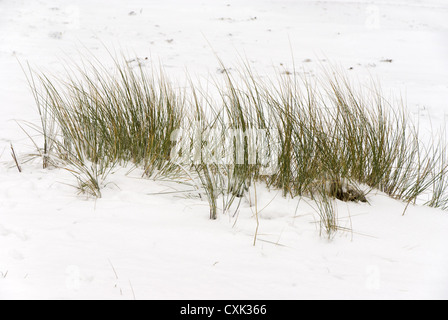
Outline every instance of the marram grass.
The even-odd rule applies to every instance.
[[[28,77],[41,119],[39,130],[43,137],[43,146],[36,148],[45,168],[51,165],[63,166],[76,175],[80,191],[100,198],[102,185],[112,167],[131,163],[143,169],[147,177],[194,180],[210,203],[210,218],[216,218],[219,210],[218,200],[223,199],[221,210],[225,211],[255,183],[264,183],[268,187],[282,190],[283,195],[309,197],[316,200],[321,217],[321,227],[329,236],[337,229],[334,205],[334,200],[367,202],[369,190],[376,189],[409,203],[421,203],[433,207],[448,209],[447,151],[445,141],[434,136],[434,145],[424,145],[420,142],[417,124],[411,122],[402,103],[394,104],[386,101],[377,87],[372,86],[371,90],[358,90],[345,74],[334,69],[324,70],[320,78],[300,77],[296,73],[282,74],[275,80],[262,80],[246,64],[232,72],[223,66],[224,72],[208,92],[190,80],[188,88],[180,89],[174,87],[163,70],[141,66],[134,67],[124,60],[116,59],[114,70],[108,69],[96,61],[74,68],[64,78],[28,71]]]

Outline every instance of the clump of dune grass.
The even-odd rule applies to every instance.
[[[188,86],[181,89],[175,87],[163,70],[142,65],[132,66],[126,60],[114,59],[114,69],[109,69],[93,58],[88,62],[68,70],[66,77],[54,77],[30,71],[28,77],[41,119],[39,130],[43,137],[43,147],[37,147],[45,168],[51,159],[56,159],[52,163],[65,167],[77,176],[80,191],[97,197],[101,197],[101,187],[113,167],[129,163],[142,168],[148,178],[191,179],[210,204],[210,218],[215,219],[220,211],[227,212],[235,200],[242,197],[251,184],[262,182],[270,188],[282,190],[284,196],[309,197],[315,200],[321,216],[321,228],[330,237],[337,229],[335,201],[368,202],[368,192],[374,189],[382,191],[394,198],[409,203],[420,203],[443,209],[448,209],[447,149],[443,139],[431,145],[423,145],[419,136],[418,124],[412,123],[402,102],[392,104],[384,98],[377,85],[362,89],[354,85],[342,71],[332,68],[323,71],[320,78],[300,76],[296,73],[280,73],[277,79],[260,78],[246,63],[232,72],[219,60],[224,71],[214,82],[211,90],[205,90],[190,80]]]
[[[87,179],[81,179],[84,191],[86,184],[95,196],[102,194],[98,190],[94,193],[92,189],[99,189],[96,177],[102,175],[113,165],[130,162],[143,167],[147,175],[152,175],[155,170],[167,169],[166,164],[170,158],[172,132],[180,127],[183,116],[183,102],[180,94],[175,93],[171,85],[164,77],[162,72],[158,73],[158,77],[153,73],[149,75],[143,67],[134,68],[127,63],[119,65],[117,60],[116,72],[110,72],[98,63],[91,62],[67,72],[67,77],[63,79],[50,78],[43,74],[31,74],[32,86],[42,123],[41,131],[44,137],[43,159],[45,168],[50,154],[76,167]]]

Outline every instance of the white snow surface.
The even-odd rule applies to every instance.
[[[31,153],[33,146],[15,121],[39,121],[36,107],[19,62],[56,75],[64,70],[64,60],[78,61],[85,51],[107,61],[107,49],[125,52],[163,66],[172,79],[181,82],[188,75],[199,78],[218,75],[217,55],[230,66],[243,58],[258,74],[273,78],[279,68],[292,68],[294,64],[312,75],[323,64],[338,64],[362,84],[371,77],[379,80],[386,93],[404,97],[411,114],[418,118],[423,129],[445,127],[448,117],[448,3],[443,0],[345,1],[257,0],[227,1],[137,0],[70,0],[0,0],[0,299],[448,299],[448,212],[410,205],[403,216],[406,204],[389,198],[381,193],[369,194],[370,204],[338,203],[339,224],[348,229],[339,231],[331,241],[319,235],[318,218],[310,202],[282,198],[281,194],[260,185],[256,187],[260,222],[255,246],[254,187],[243,201],[237,213],[220,214],[218,221],[209,220],[208,202],[182,193],[153,195],[162,192],[186,189],[173,183],[140,179],[141,172],[124,168],[109,176],[101,200],[87,200],[77,194],[74,177],[63,169],[42,170],[37,163],[23,164],[19,175],[10,154],[10,142],[18,154]]]

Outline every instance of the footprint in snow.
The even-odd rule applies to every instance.
[[[29,240],[29,238],[24,232],[20,233],[16,231],[9,229],[6,228],[0,224],[0,236],[5,236],[14,235],[18,238],[23,241],[25,241]]]
[[[15,250],[10,250],[9,254],[13,259],[18,260],[24,260],[24,257],[19,251]]]
[[[12,232],[1,225],[0,226],[0,236],[8,236]]]

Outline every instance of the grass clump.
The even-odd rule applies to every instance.
[[[186,89],[176,89],[161,69],[157,72],[140,64],[136,67],[116,59],[112,69],[107,68],[96,60],[68,71],[66,78],[51,78],[44,74],[30,72],[29,80],[41,119],[40,131],[44,142],[39,152],[45,168],[52,158],[69,167],[78,177],[80,190],[99,198],[102,182],[113,167],[130,163],[143,168],[146,176],[194,180],[194,185],[199,185],[210,204],[210,218],[215,219],[220,208],[225,213],[236,198],[240,198],[253,183],[264,182],[268,187],[282,190],[284,195],[314,198],[321,215],[321,228],[330,236],[337,228],[334,200],[367,202],[367,193],[374,188],[380,190],[397,199],[417,204],[421,198],[424,205],[448,209],[447,149],[443,140],[430,146],[421,144],[417,125],[410,121],[402,104],[391,105],[374,85],[370,90],[357,89],[343,73],[334,69],[324,70],[322,79],[301,77],[294,73],[282,73],[277,80],[263,80],[254,73],[247,64],[231,73],[223,66],[222,78],[215,81],[212,93],[202,89],[191,81]],[[219,199],[223,199],[222,208],[218,206]]]

